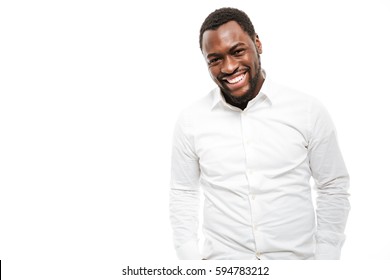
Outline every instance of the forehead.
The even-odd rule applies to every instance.
[[[203,53],[207,55],[208,53],[221,52],[225,51],[229,49],[238,43],[243,43],[249,45],[252,41],[250,37],[241,27],[236,21],[230,21],[218,27],[216,30],[208,30],[204,32],[203,36],[202,45]]]

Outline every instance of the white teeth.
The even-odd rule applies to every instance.
[[[234,84],[237,83],[243,79],[245,75],[245,73],[243,74],[238,76],[232,79],[227,79],[227,80],[230,84]]]

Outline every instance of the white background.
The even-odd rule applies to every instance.
[[[217,7],[231,6],[243,9],[249,15],[263,44],[262,65],[272,79],[314,95],[323,102],[331,114],[338,130],[339,140],[351,178],[351,212],[346,231],[347,238],[342,255],[343,260],[390,260],[389,223],[390,204],[389,163],[390,158],[389,53],[390,0],[349,1],[292,1],[284,0],[262,1],[137,1],[43,1],[36,1],[1,1],[0,10],[0,258],[3,262],[3,273],[14,279],[41,274],[40,279],[65,279],[75,271],[80,275],[94,275],[95,279],[109,279],[110,272],[103,278],[104,264],[110,261],[119,267],[134,261],[177,260],[173,249],[168,212],[168,197],[172,130],[178,113],[191,102],[203,96],[214,87],[199,49],[198,32],[205,17]]]

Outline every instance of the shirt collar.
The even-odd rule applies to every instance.
[[[264,82],[258,95],[248,103],[248,108],[259,100],[263,100],[266,99],[268,100],[270,104],[272,104],[271,102],[270,95],[272,95],[272,92],[270,88],[271,86],[271,81],[266,77],[266,73],[263,68],[262,70],[261,70],[265,78]],[[215,108],[219,103],[233,110],[236,110],[241,111],[240,109],[231,105],[227,103],[220,89],[221,88],[215,88],[212,92],[213,97],[211,109]]]

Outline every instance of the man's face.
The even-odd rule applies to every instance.
[[[247,102],[255,96],[260,90],[262,82],[261,78],[261,65],[259,55],[262,52],[261,43],[257,36],[253,39],[242,29],[238,23],[233,20],[222,25],[217,30],[208,30],[203,33],[202,51],[208,65],[210,74],[213,80],[220,88],[224,94],[228,96],[237,103]]]

